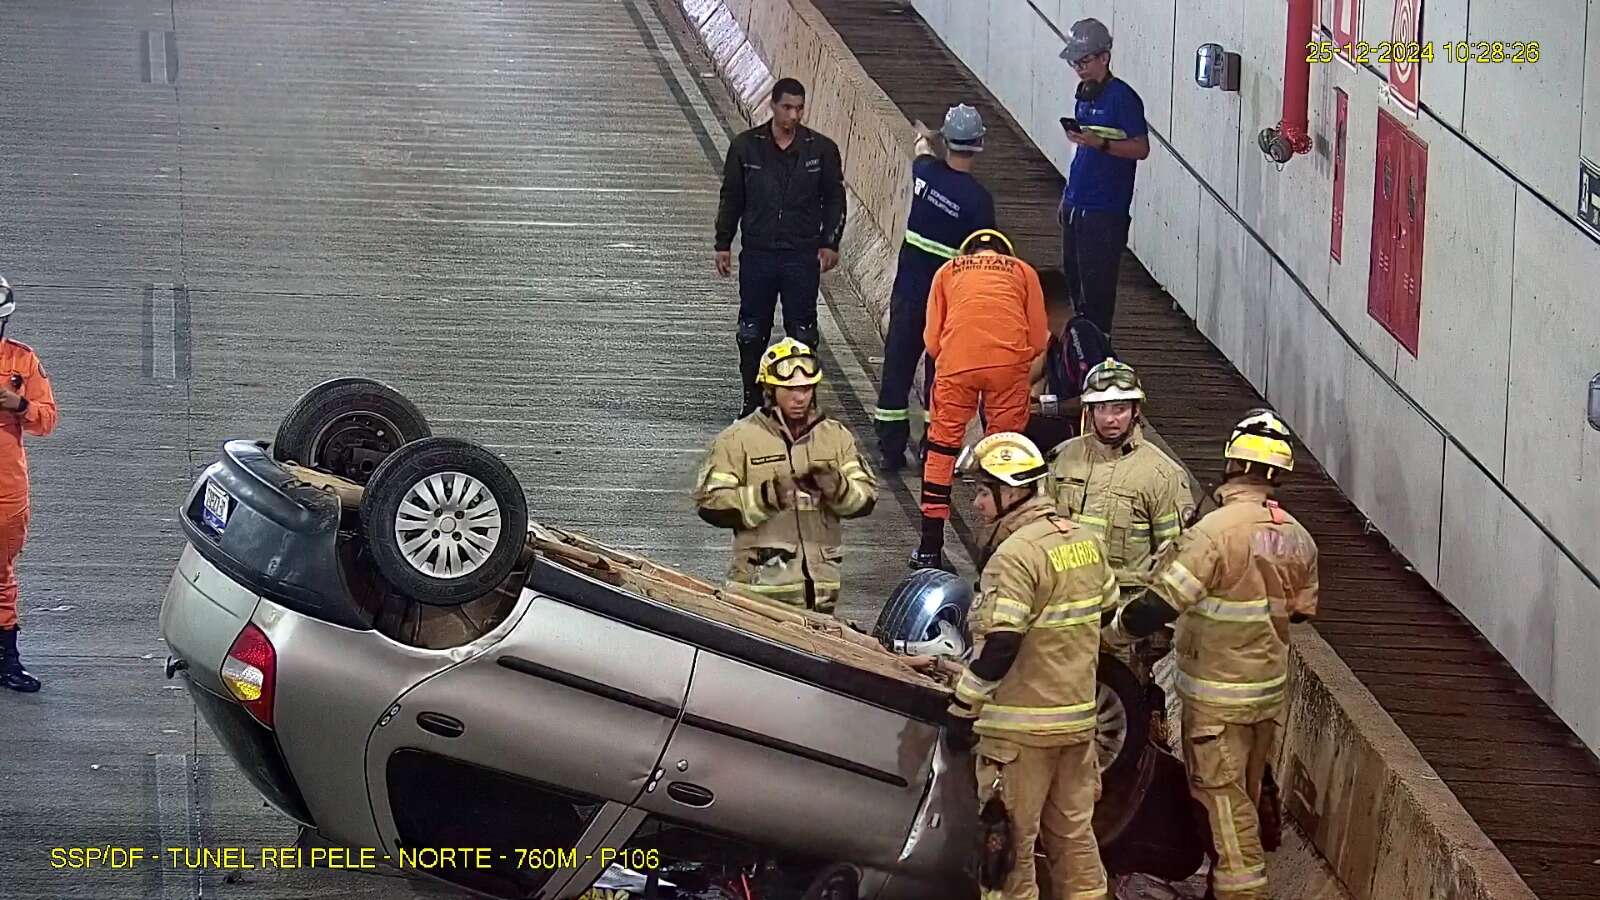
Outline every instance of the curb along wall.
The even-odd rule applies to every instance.
[[[808,4],[776,0],[671,0],[679,6],[716,65],[718,75],[734,94],[746,119],[755,124],[768,120],[768,95],[778,77],[796,77],[807,90],[805,124],[839,143],[847,191],[847,221],[841,245],[840,269],[860,293],[882,336],[887,333],[889,298],[910,201],[908,175],[915,130],[885,93],[870,79],[820,13]]]

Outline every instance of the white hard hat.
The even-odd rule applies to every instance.
[[[0,321],[7,318],[15,311],[15,297],[12,289],[4,277],[0,275]]]

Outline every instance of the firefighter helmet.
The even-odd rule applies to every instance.
[[[1264,407],[1252,411],[1235,426],[1225,447],[1224,455],[1226,459],[1250,463],[1258,463],[1273,469],[1293,471],[1293,452],[1289,442],[1291,435],[1289,429],[1276,414]]]
[[[957,463],[957,469],[964,475],[982,475],[1011,486],[1022,487],[1036,482],[1047,474],[1047,463],[1036,444],[1024,435],[1014,432],[1000,432],[986,437],[965,449]]]
[[[1126,400],[1143,401],[1146,397],[1137,373],[1132,367],[1114,358],[1108,358],[1093,367],[1086,375],[1082,390],[1081,403],[1085,405]]]
[[[810,346],[792,338],[786,338],[767,349],[761,358],[758,380],[763,385],[792,388],[817,384],[822,381],[820,362]]]
[[[4,320],[10,317],[15,309],[16,304],[13,291],[9,284],[4,277],[0,275],[0,320]]]
[[[959,249],[960,254],[964,255],[976,253],[983,250],[991,250],[1007,255],[1014,256],[1015,252],[1011,241],[1000,231],[993,229],[981,229],[972,233],[964,240]]]

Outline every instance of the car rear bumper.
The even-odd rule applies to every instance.
[[[185,676],[181,679],[188,689],[201,716],[245,777],[270,805],[282,814],[305,826],[316,827],[272,732],[260,724],[237,702],[209,691]]]

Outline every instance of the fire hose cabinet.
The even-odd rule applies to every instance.
[[[1419,336],[1427,164],[1427,146],[1392,116],[1379,109],[1378,120],[1368,304],[1369,315],[1381,324],[1414,357],[1418,355]]]

